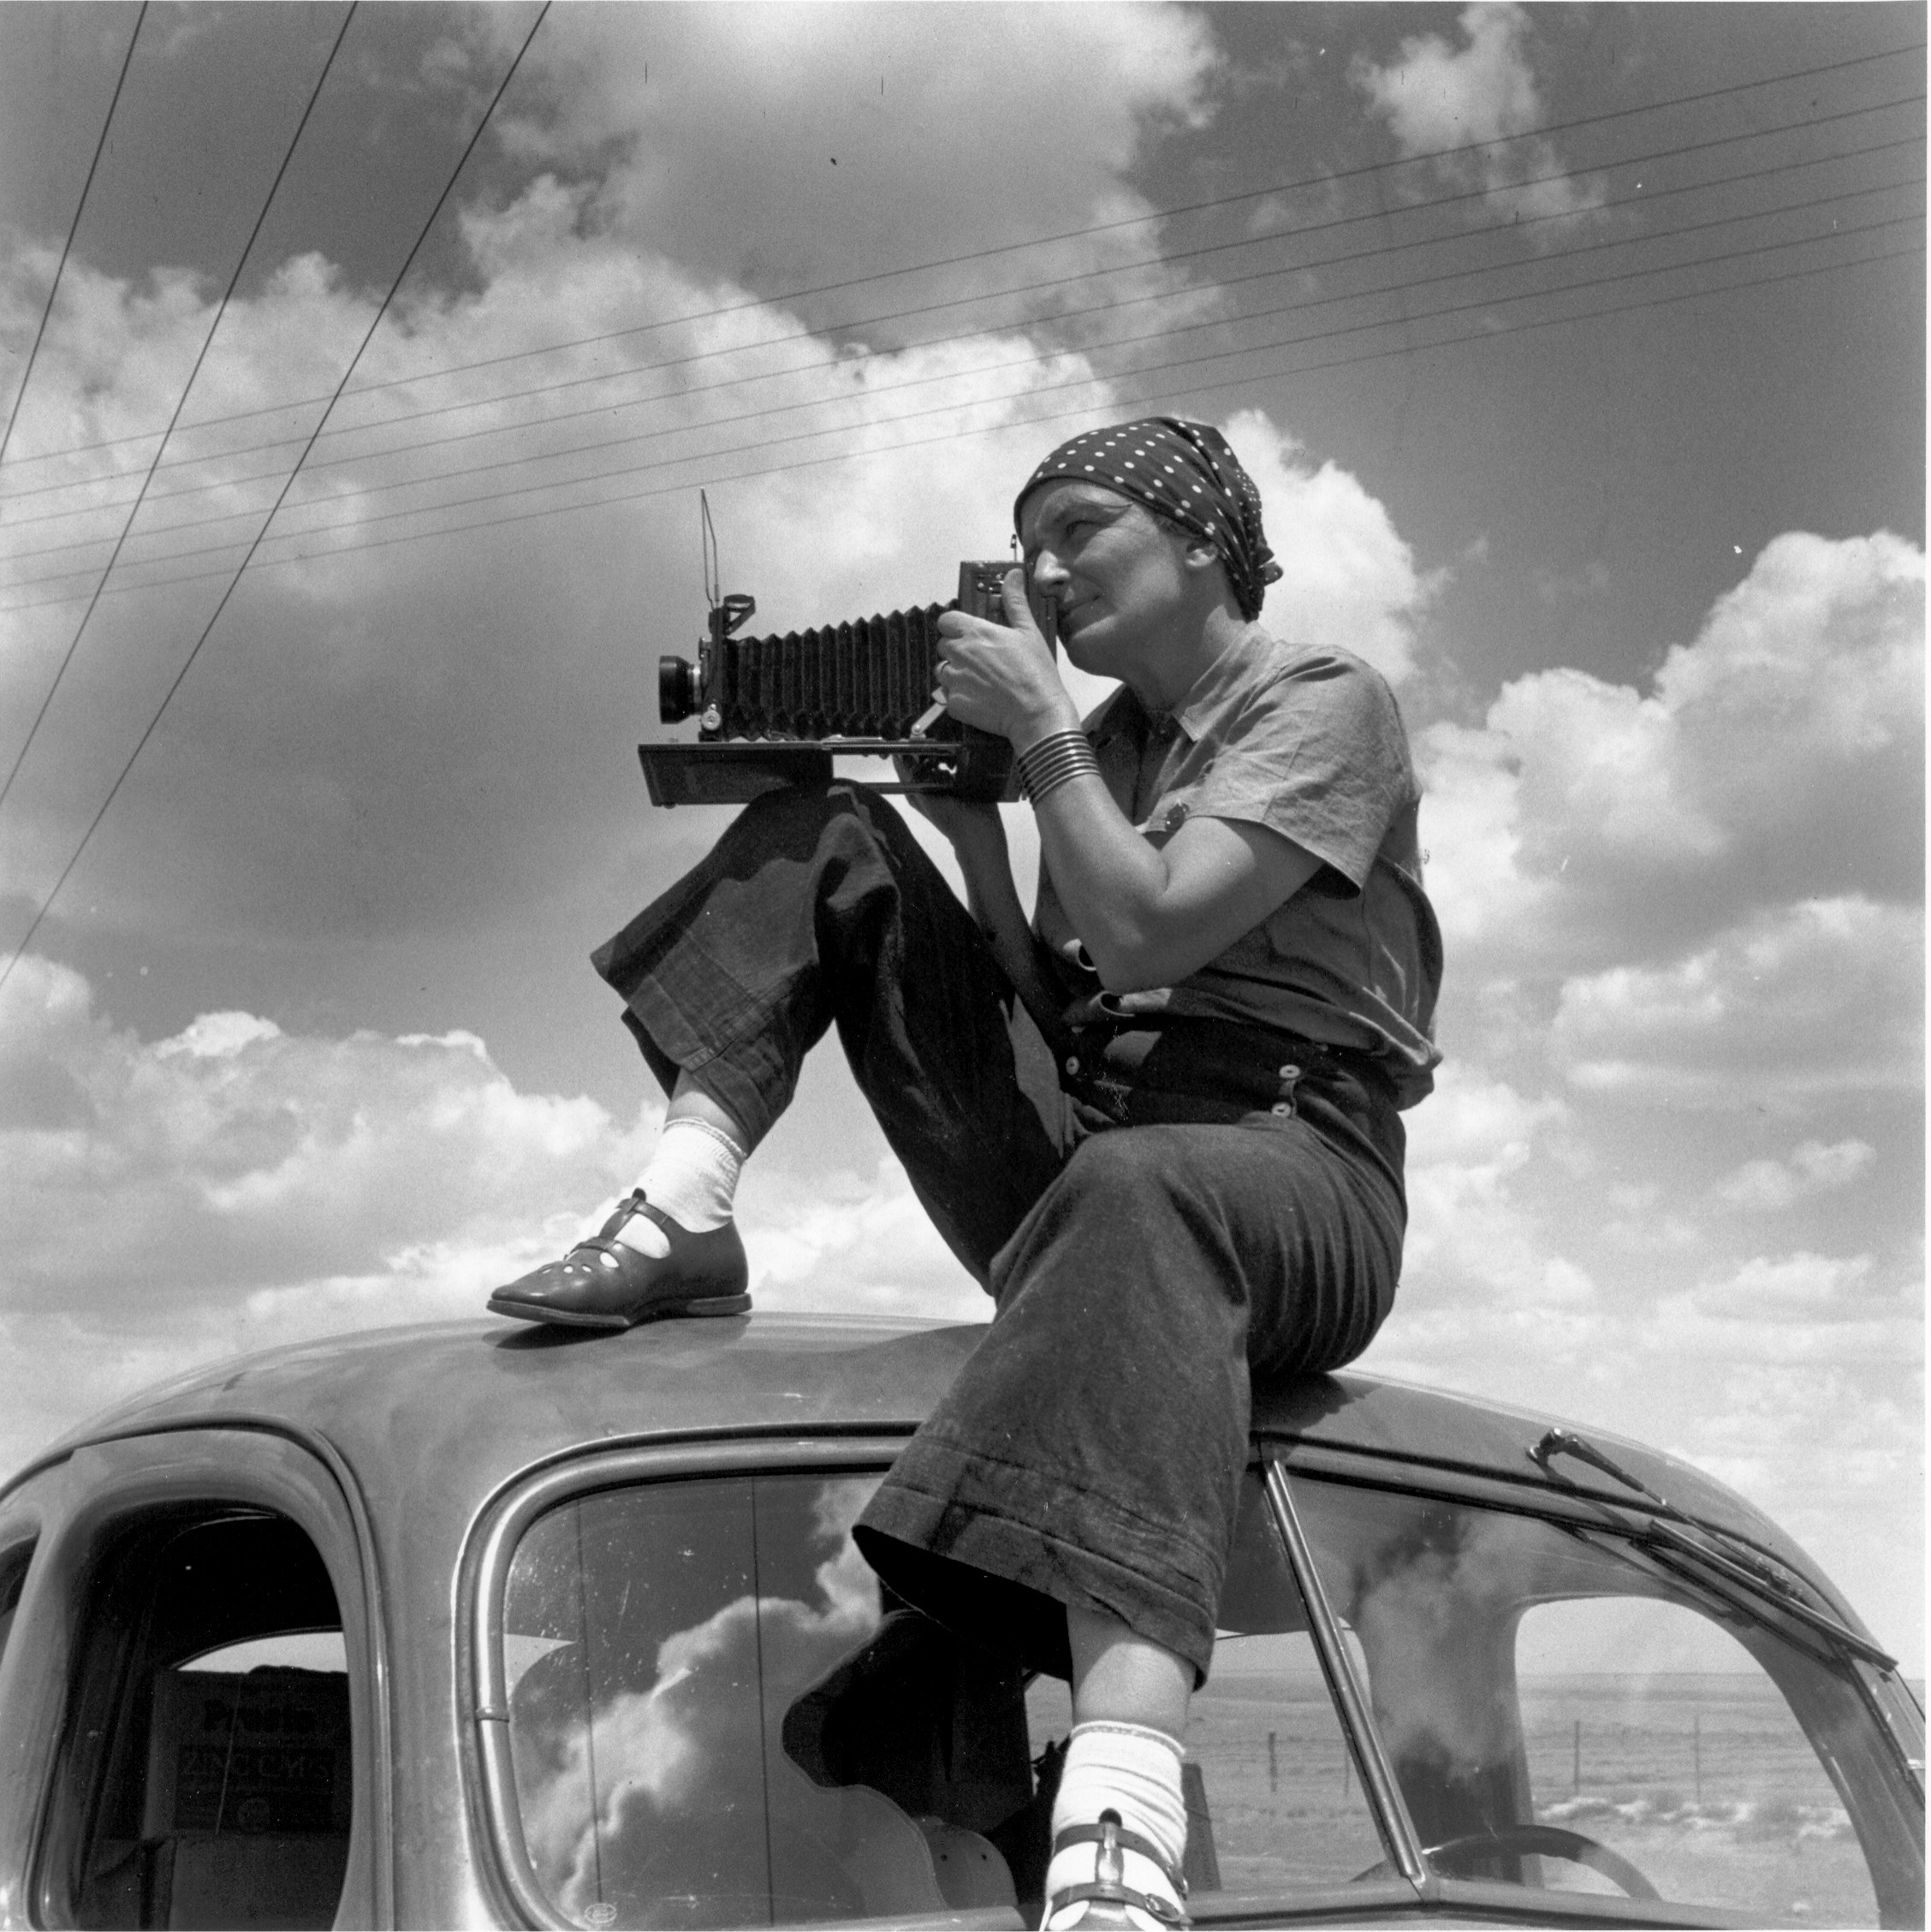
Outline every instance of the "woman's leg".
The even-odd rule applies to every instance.
[[[805,1054],[835,1025],[856,1077],[921,1202],[960,1260],[983,1282],[993,1257],[1062,1163],[1060,1146],[1019,1080],[1008,1027],[1010,990],[973,921],[891,806],[863,788],[836,784],[769,794],[739,815],[705,859],[596,954],[593,963],[626,1001],[625,1020],[672,1100],[658,1156],[700,1210],[694,1237],[654,1204],[621,1213],[599,1239],[497,1293],[491,1305],[529,1319],[591,1320],[603,1326],[646,1317],[688,1256],[733,1248],[742,1285],[743,1252],[728,1218],[737,1154],[750,1152],[790,1102]]]
[[[900,1593],[930,1609],[955,1602],[967,1622],[1005,1628],[1036,1667],[1068,1677],[1067,1607],[1108,1614],[1205,1676],[1248,1447],[1251,1372],[1285,1375],[1334,1366],[1364,1348],[1392,1300],[1402,1233],[1400,1197],[1370,1169],[1298,1119],[1271,1126],[1140,1127],[1102,1132],[1084,1142],[995,1260],[991,1279],[1000,1311],[989,1335],[864,1512],[856,1531],[868,1557]]]
[[[1184,1917],[1184,1868],[1188,1823],[1183,1780],[1185,1725],[1195,1672],[1185,1658],[1136,1636],[1117,1618],[1069,1606],[1066,1618],[1072,1674],[1072,1725],[1055,1794],[1043,1923],[1053,1929],[1126,1923],[1150,1929]]]
[[[1035,1666],[1072,1677],[1075,1726],[1055,1811],[1051,1924],[1076,1925],[1087,1910],[1129,1911],[1151,1926],[1161,1913],[1081,1889],[1105,1880],[1169,1908],[1186,1838],[1180,1775],[1187,1697],[1207,1667],[1248,1448],[1251,1377],[1333,1367],[1364,1347],[1392,1299],[1402,1231],[1400,1195],[1376,1165],[1298,1119],[1264,1127],[1150,1127],[1106,1132],[1083,1144],[993,1267],[1000,1310],[989,1336],[865,1511],[856,1532],[864,1554],[898,1593],[960,1627],[1001,1630]],[[1117,1814],[1116,1844],[1104,1841],[1106,1813]]]

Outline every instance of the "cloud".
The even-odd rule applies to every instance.
[[[407,1286],[435,1272],[404,1257],[460,1233],[466,1245],[486,1250],[547,1231],[561,1209],[582,1208],[635,1173],[650,1122],[620,1127],[593,1101],[518,1094],[474,1036],[300,1037],[244,1013],[205,1015],[176,1037],[149,1045],[98,1017],[80,976],[29,954],[0,995],[0,1084],[9,1104],[0,1133],[0,1191],[10,1236],[0,1300],[18,1308],[83,1303],[98,1311],[208,1306],[255,1293],[374,1275],[384,1278],[397,1316],[408,1311]]]
[[[1503,211],[1530,217],[1576,215],[1595,208],[1605,197],[1601,183],[1575,179],[1564,172],[1556,145],[1548,138],[1522,139],[1548,120],[1530,56],[1532,27],[1528,10],[1516,4],[1468,5],[1459,16],[1459,45],[1436,33],[1405,37],[1396,58],[1381,66],[1357,56],[1348,77],[1390,128],[1404,156],[1441,155],[1433,163],[1438,175],[1457,185],[1483,187]],[[1552,239],[1560,224],[1548,224],[1533,230],[1539,242]],[[1440,153],[1488,143],[1477,153]]]
[[[1759,1158],[1745,1163],[1720,1181],[1713,1191],[1718,1198],[1730,1205],[1753,1211],[1771,1212],[1784,1210],[1809,1197],[1847,1187],[1869,1171],[1876,1160],[1876,1150],[1867,1141],[1852,1138],[1829,1144],[1809,1139],[1794,1148],[1788,1162]]]
[[[825,1307],[829,1294],[848,1311],[976,1322],[990,1318],[991,1303],[943,1244],[912,1193],[901,1163],[887,1156],[869,1175],[848,1172],[804,1180],[758,1162],[748,1168],[741,1207],[758,1306],[776,1310]]]
[[[656,1647],[654,1677],[646,1688],[628,1688],[642,1673],[633,1671],[588,1712],[576,1698],[525,1699],[519,1737],[532,1772],[521,1799],[531,1849],[552,1893],[567,1910],[579,1911],[597,1897],[642,1885],[644,1872],[656,1870],[658,1890],[669,1889],[665,1871],[698,1871],[720,1855],[719,1834],[737,1831],[743,1780],[761,1769],[769,1779],[771,1850],[796,1887],[810,1888],[808,1840],[837,1836],[849,1807],[846,1793],[815,1787],[772,1750],[765,1727],[789,1702],[870,1636],[881,1622],[879,1584],[852,1540],[851,1527],[876,1484],[872,1477],[824,1482],[814,1496],[812,1548],[826,1552],[814,1571],[815,1600],[744,1594],[720,1606],[700,1623],[665,1634]],[[585,1819],[585,1792],[598,1794],[594,1817]]]
[[[81,975],[30,954],[0,991],[0,1218],[10,1233],[0,1281],[0,1467],[10,1466],[90,1412],[164,1376],[246,1350],[391,1323],[474,1317],[493,1287],[556,1256],[599,1224],[641,1168],[662,1115],[657,1103],[624,1123],[592,1099],[520,1092],[475,1034],[304,1036],[242,1011],[202,1014],[176,1035],[152,1043],[100,1017]],[[983,1321],[990,1305],[926,1222],[896,1161],[865,1171],[753,1163],[739,1202],[758,1305]],[[28,1365],[55,1358],[78,1366],[51,1384]]]
[[[1301,443],[1258,410],[1245,410],[1228,419],[1226,432],[1261,491],[1269,541],[1284,574],[1269,589],[1263,620],[1285,639],[1352,650],[1399,685],[1415,669],[1418,624],[1441,582],[1417,571],[1411,546],[1398,535],[1387,510],[1356,478],[1330,460],[1315,465]]]
[[[916,9],[746,7],[726,9],[596,9],[561,18],[532,52],[556,104],[550,111],[513,113],[506,135],[532,162],[594,169],[601,185],[588,222],[715,276],[771,293],[890,266],[1006,247],[1018,233],[1049,235],[1150,211],[1124,176],[1162,132],[1207,124],[1219,56],[1206,21],[1181,8],[1102,5],[1068,9],[985,6],[932,15]],[[1026,282],[1042,273],[1037,258],[1024,252],[828,296],[817,312],[824,322]],[[1054,252],[1055,269],[1093,267],[1150,253],[1150,230],[1130,230]],[[1055,126],[1056,165],[1040,169],[1033,136],[1043,116]]]
[[[1550,1031],[1550,1054],[1576,1085],[1608,1092],[1641,1088],[1655,1097],[1733,1100],[1739,1091],[1785,1095],[1839,1089],[1915,1088],[1922,1075],[1922,921],[1914,911],[1849,898],[1809,901],[1760,913],[1711,944],[1662,967],[1618,966],[1565,981]]]
[[[1401,1283],[1393,1313],[1364,1361],[1382,1372],[1481,1388],[1497,1364],[1530,1359],[1571,1361],[1597,1343],[1606,1308],[1590,1270],[1574,1258],[1556,1218],[1546,1213],[1539,1199],[1552,1149],[1566,1129],[1570,1109],[1558,1097],[1530,1097],[1464,1059],[1450,1059],[1438,1074],[1435,1093],[1411,1115],[1406,1183],[1409,1216]]]
[[[1462,971],[1578,969],[1591,960],[1667,960],[1760,917],[1813,900],[1916,903],[1922,891],[1923,555],[1915,545],[1884,532],[1845,541],[1791,532],[1767,544],[1742,583],[1719,599],[1695,640],[1669,650],[1648,694],[1568,668],[1537,673],[1506,685],[1479,727],[1440,722],[1420,734],[1417,752],[1430,794],[1423,811],[1433,891]]]

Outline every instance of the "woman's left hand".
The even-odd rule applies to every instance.
[[[1058,675],[1052,650],[1035,621],[1026,600],[1023,573],[1016,568],[1007,573],[1003,584],[1006,625],[954,610],[942,615],[938,626],[942,640],[937,694],[953,718],[1004,738],[1022,750],[1053,731],[1079,728],[1078,712]]]

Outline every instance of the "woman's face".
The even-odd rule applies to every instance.
[[[1196,593],[1189,555],[1193,541],[1137,502],[1099,484],[1055,480],[1034,490],[1022,504],[1019,532],[1029,581],[1037,592],[1056,600],[1060,638],[1072,663],[1082,670],[1124,680],[1143,693],[1158,687],[1157,668],[1173,641],[1173,628]]]

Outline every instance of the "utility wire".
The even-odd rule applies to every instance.
[[[1216,289],[1493,235],[1514,234],[1551,221],[1572,220],[1633,205],[1649,205],[1679,196],[1855,158],[1923,140],[1920,133],[1827,154],[1809,156],[1665,188],[1637,190],[1595,204],[1585,211],[1562,210],[1454,233],[1441,232],[1215,279]],[[443,436],[413,437],[380,448],[309,463],[308,474],[331,467],[369,461],[479,437],[503,435],[752,383],[774,381],[812,370],[809,361],[778,370],[755,372],[640,397],[538,415],[520,423],[491,425]],[[623,381],[800,340],[794,335],[702,351],[623,369],[572,377],[482,398],[398,414],[328,431],[323,441],[359,436],[434,416],[470,413],[539,395]],[[1381,222],[1378,212],[1329,218],[1269,235],[1168,253],[1103,270],[1084,271],[983,295],[966,296],[827,326],[845,328],[896,321],[1213,254]],[[1839,121],[1923,101],[1922,93],[1827,116],[1615,159],[1596,168],[1649,168],[1663,160],[1789,132],[1809,130]],[[893,348],[870,350],[839,360],[841,371],[917,348],[946,345],[1025,325],[1019,319],[918,338]],[[1183,300],[1201,292],[1199,284],[1054,311],[1045,320],[1055,324],[1155,302]],[[277,464],[269,469],[149,492],[150,503],[229,489],[282,473]],[[190,469],[287,446],[291,437],[200,455],[174,454],[161,467]],[[33,523],[96,515],[122,499],[111,499],[65,509],[39,511],[10,519],[5,529],[16,531]],[[0,495],[0,501],[14,502],[33,496],[95,488],[110,477],[39,484]],[[1405,213],[1488,198],[1490,189],[1481,187],[1415,203]],[[1512,193],[1569,176],[1565,168],[1514,184]],[[1679,229],[1596,246],[1658,239]],[[14,551],[4,561],[45,553],[37,550]],[[191,526],[187,521],[142,532],[153,537],[162,530]],[[105,540],[93,538],[61,547],[74,548]]]
[[[0,464],[4,462],[6,452],[49,322],[63,274],[105,146],[148,6],[148,0],[142,0],[67,236],[4,429],[0,434]]]
[[[1482,264],[1323,296],[1309,297],[1274,306],[1118,336],[1085,346],[1089,354],[1142,342],[1219,329],[1229,329],[1305,310],[1368,300],[1380,295],[1404,294],[1445,282],[1540,269],[1543,265],[1618,248],[1641,247],[1714,229],[1732,228],[1863,197],[1922,186],[1920,176],[1912,176],[1655,230],[1644,235],[1615,237],[1543,254],[1531,259]],[[532,455],[520,455],[385,483],[373,483],[324,500],[295,506],[336,508],[354,501],[405,490],[425,489],[465,476],[508,468],[523,468],[674,436],[694,434],[737,423],[824,407],[857,399],[847,394],[812,395],[788,402],[769,402],[729,415],[716,415],[686,424],[639,431]],[[371,463],[455,443],[543,429],[585,416],[605,417],[618,411],[676,401],[798,372],[780,372],[756,377],[736,377],[686,389],[662,392],[626,402],[550,415],[528,423],[495,425],[449,437],[422,439],[353,457],[340,457],[309,466],[309,472],[352,462]],[[942,383],[960,382],[1041,360],[1037,349],[1018,357],[868,387],[864,399]],[[1416,246],[1439,246],[1437,237],[1427,242],[1366,250],[1321,259],[1290,270],[1271,270],[1216,284],[1223,289],[1242,280],[1278,278],[1280,275],[1394,253]],[[142,532],[143,539],[153,539],[254,515],[250,509],[184,518]],[[39,546],[0,556],[0,567],[69,550],[86,549],[105,539],[88,538]],[[277,472],[266,472],[164,493],[161,501],[235,488]],[[17,579],[3,588],[21,588],[58,577],[82,574],[79,568]],[[166,550],[139,561],[145,566],[207,553],[207,550]],[[1103,306],[1108,311],[1174,299],[1162,293]],[[1558,294],[1572,283],[1558,283],[1503,300],[1522,300],[1538,294]],[[966,340],[988,330],[930,339],[917,347]],[[1513,234],[1530,223],[1496,225],[1476,234]],[[836,366],[840,372],[876,357],[842,358]],[[1797,246],[1818,237],[1799,237],[1774,246]],[[91,513],[75,511],[49,514],[67,518]],[[1566,214],[1531,217],[1531,221],[1566,218]],[[1642,272],[1661,272],[1667,267],[1694,265],[1678,263]],[[1643,200],[1659,200],[1673,191],[1663,191]],[[226,544],[211,546],[217,550],[233,546]],[[876,352],[881,356],[898,352]]]
[[[278,496],[192,649],[181,666],[54,885],[42,902],[21,941],[0,972],[0,989],[3,987],[87,847],[214,629],[282,504]],[[538,14],[388,290],[302,453],[291,470],[282,494],[285,496],[334,406],[344,390],[462,173],[549,11],[552,0],[543,0]]]
[[[1916,247],[1894,249],[1841,263],[1828,263],[1560,315],[1468,330],[1462,334],[1283,367],[1226,374],[1191,384],[1161,385],[1137,398],[1115,397],[968,429],[958,429],[885,444],[750,467],[467,522],[306,550],[269,560],[258,568],[272,568],[531,521],[561,514],[648,500],[690,490],[701,482],[710,484],[748,479],[885,455],[1013,428],[1055,422],[1116,408],[1125,401],[1143,404],[1219,391],[1235,382],[1292,378],[1405,355],[1500,340],[1509,336],[1644,311],[1685,301],[1743,292],[1922,255],[1922,242]],[[563,484],[537,486],[554,490],[610,480],[659,469],[714,461],[725,455],[748,454],[817,436],[858,433],[936,413],[956,413],[960,407],[996,405],[1049,393],[1041,389],[1023,395],[983,397],[970,405],[951,405],[888,419],[883,424],[852,425],[662,460]],[[1281,342],[1078,379],[1050,389],[1134,382],[1179,367],[1300,346],[1328,337],[1360,334],[1499,305],[1486,300]],[[359,520],[357,526],[498,501],[533,491],[522,490],[493,493],[461,502]],[[117,594],[205,580],[226,574],[219,569],[190,572],[124,586]],[[0,611],[26,611],[73,600],[58,596],[1,607]],[[1596,279],[1613,282],[1672,270],[1662,268]],[[1844,236],[1898,224],[1895,220],[1840,232]],[[318,531],[288,534],[293,543],[343,526],[328,526]],[[1746,256],[1803,245],[1774,244],[1767,248],[1737,252]],[[1563,294],[1589,284],[1572,284],[1542,294]],[[1672,265],[1677,271],[1704,264]],[[1504,301],[1531,300],[1520,295]]]
[[[2,809],[77,651],[108,580],[128,538],[173,430],[187,400],[332,68],[359,0],[352,0],[256,218],[160,442],[93,592],[0,790]]]
[[[1218,198],[1155,210],[1148,213],[811,287],[693,312],[670,318],[360,385],[348,393],[358,396],[420,382],[437,380],[508,362],[551,354],[730,314],[800,302],[820,295],[1069,241],[1076,241],[1185,216],[1234,206],[1242,202],[1333,186],[1345,181],[1553,136],[1584,128],[1807,80],[1924,51],[1923,40],[1890,49],[1633,106],[1543,125],[1516,134],[1270,185]],[[201,419],[187,426],[192,431],[312,406],[329,399],[313,396]],[[154,432],[141,433],[13,460],[38,461],[88,453],[145,440]],[[873,318],[835,326],[864,326]]]
[[[1551,253],[1531,260],[1481,265],[1330,295],[1308,297],[1239,315],[1144,330],[1096,345],[1089,354],[1221,329],[1237,328],[1308,310],[1410,293],[1439,284],[1541,268],[1542,264],[1676,239],[1715,229],[1726,229],[1920,185],[1914,177],[1678,226],[1643,235],[1615,238]],[[518,455],[352,490],[311,507],[335,509],[356,501],[401,490],[429,489],[460,478],[508,468],[527,471],[538,464],[569,461],[604,450],[658,442],[670,437],[696,435],[746,421],[763,421],[799,411],[827,408],[841,402],[867,402],[882,395],[940,383],[960,382],[1038,364],[1041,355],[1031,351],[1005,360],[870,387],[860,395],[810,396],[788,403],[766,405],[698,422],[580,443],[535,456]],[[1770,250],[1803,247],[1838,235],[1865,232],[1873,223],[1857,228],[1835,229],[1815,235],[1764,244],[1756,248],[1623,270],[1617,276],[1552,283],[1512,294],[1491,294],[1448,310],[1435,309],[1401,319],[1418,320],[1472,306],[1498,305],[1549,297],[1630,276],[1663,274]],[[289,538],[319,533],[329,529],[425,514],[534,490],[562,488],[613,473],[635,473],[627,470],[524,485],[462,499],[342,519],[283,533]],[[175,549],[140,560],[140,567],[154,567],[232,549],[240,538],[192,549]],[[257,513],[243,511],[184,519],[145,535],[156,538],[218,524]],[[80,574],[77,570],[56,570],[16,580],[4,589],[20,589]],[[0,560],[1,564],[86,545],[81,544],[54,545]],[[1334,333],[1350,334],[1391,325],[1386,319],[1353,323]],[[1286,343],[1267,342],[1222,352],[1228,355],[1258,353]],[[835,434],[859,425],[829,425],[801,432],[805,437]],[[698,456],[668,457],[658,467],[701,459]],[[1321,337],[1300,336],[1290,340],[1303,342]],[[645,401],[676,400],[657,396]]]
[[[437,437],[415,437],[377,449],[312,462],[306,467],[309,473],[349,464],[367,464],[392,456],[398,456],[486,437],[504,437],[528,431],[538,431],[591,415],[600,419],[619,409],[635,409],[661,401],[671,401],[754,383],[774,383],[791,375],[813,373],[814,363],[794,363],[790,369],[769,369],[718,378],[715,383],[700,383],[670,390],[657,390],[648,396],[634,396],[622,401],[604,401],[577,409],[561,409],[515,423],[490,423],[480,429],[470,429]],[[512,401],[592,384],[625,381],[636,375],[649,375],[669,369],[679,369],[727,355],[740,355],[746,348],[775,345],[778,342],[794,342],[800,338],[769,338],[763,344],[746,344],[716,350],[705,350],[666,361],[662,361],[583,377],[571,377],[557,383],[544,383],[526,390],[514,390],[487,398],[443,406],[351,427],[330,431],[323,441],[385,429],[402,421],[416,421],[430,415],[466,413]],[[1443,233],[1417,236],[1407,241],[1394,241],[1329,255],[1319,255],[1286,265],[1220,278],[1211,285],[1217,291],[1261,280],[1274,280],[1287,274],[1304,274],[1316,269],[1327,269],[1387,255],[1396,255],[1429,247],[1443,247],[1450,243],[1478,240],[1485,235],[1511,235],[1554,220],[1575,220],[1576,211],[1565,209],[1511,223],[1494,223],[1456,234]],[[1842,160],[1852,160],[1924,141],[1921,133],[1887,141],[1879,141],[1823,155],[1806,155],[1799,158],[1719,175],[1699,181],[1684,181],[1673,187],[1657,189],[1637,189],[1627,195],[1616,195],[1594,205],[1587,212],[1595,215],[1632,205],[1649,206],[1681,195],[1760,180],[1806,168],[1825,167]],[[1905,98],[1877,104],[1872,108],[1857,108],[1815,120],[1784,124],[1772,129],[1756,129],[1743,135],[1726,135],[1716,141],[1696,141],[1675,149],[1664,149],[1608,163],[1607,166],[1648,168],[1658,161],[1698,151],[1759,139],[1769,134],[1781,134],[1799,128],[1815,128],[1826,122],[1867,112],[1878,112],[1892,106],[1906,106],[1924,98],[1921,92]],[[935,348],[1002,332],[1025,324],[1018,320],[1011,323],[990,323],[983,326],[918,338],[888,350],[871,350],[838,360],[838,372],[912,351],[915,348]],[[1076,309],[1058,309],[1046,320],[1059,325],[1090,315],[1107,315],[1160,301],[1181,301],[1201,292],[1201,284],[1191,284],[1177,290],[1162,290],[1095,303]],[[150,491],[148,502],[169,502],[182,496],[194,496],[246,485],[274,475],[280,475],[280,466],[239,475],[229,475],[208,483],[184,483],[179,488]],[[25,526],[96,515],[124,498],[112,498],[107,502],[87,504],[67,510],[39,510],[10,520],[7,529],[25,529]],[[1266,240],[1298,240],[1336,228],[1350,228],[1380,219],[1373,215],[1357,215],[1353,217],[1337,217],[1323,223],[1312,223]],[[281,441],[247,446],[207,456],[173,456],[171,464],[176,467],[196,467],[284,446]],[[105,541],[104,537],[85,537],[73,541],[17,550],[0,557],[0,564],[40,555],[51,555],[62,549],[84,549],[92,544]],[[212,521],[251,516],[249,510],[229,510],[211,518],[188,518],[144,530],[142,537],[157,537],[173,529],[190,529]],[[1686,232],[1681,225],[1642,235],[1625,235],[1595,243],[1587,243],[1587,247],[1626,247]],[[1208,249],[1191,249],[1177,255],[1164,255],[1127,265],[1129,270],[1157,263],[1168,263],[1203,253],[1218,253],[1231,247],[1251,247],[1251,241],[1218,244]],[[873,321],[895,321],[909,315],[924,315],[989,298],[961,298],[905,310],[886,317],[873,317]],[[1037,284],[1030,284],[1022,290],[1002,290],[1000,294],[1025,294],[1099,276],[1102,274],[1126,272],[1126,269],[1108,269],[1104,270],[1092,270]],[[14,498],[92,487],[92,483],[75,481],[72,483],[43,483],[14,493]],[[1562,249],[1536,257],[1534,263],[1492,263],[1486,270],[1466,270],[1463,272],[1500,272],[1510,266],[1531,266],[1583,252],[1586,249]],[[1782,212],[1789,212],[1816,203],[1779,203],[1762,211],[1745,211],[1724,220],[1751,220]],[[1428,203],[1417,203],[1417,209],[1430,209],[1440,205],[1486,197],[1488,189],[1472,189],[1466,193],[1443,196]],[[1566,178],[1566,169],[1518,183],[1518,187],[1530,187],[1546,181]],[[1185,326],[1224,326],[1242,320],[1242,317],[1221,317],[1212,321]],[[567,452],[550,452],[534,458],[508,458],[507,461],[548,461],[554,459]],[[1869,193],[1874,189],[1845,189],[1844,195]],[[808,404],[786,404],[774,407],[802,407]],[[440,472],[439,475],[460,475],[468,472]],[[375,489],[398,489],[399,485],[375,485]],[[435,477],[424,477],[419,482],[435,481]],[[1880,186],[1904,186],[1904,183],[1880,183]],[[590,449],[609,444],[589,444]],[[1278,313],[1278,311],[1259,311],[1259,313]],[[936,376],[924,381],[942,381]],[[1099,348],[1110,348],[1111,344],[1099,344]],[[1417,284],[1395,284],[1403,288]]]

